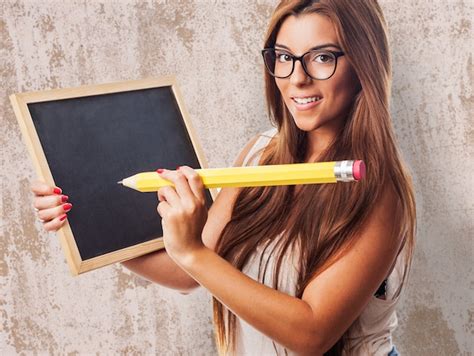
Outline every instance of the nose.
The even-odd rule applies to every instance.
[[[302,65],[301,61],[295,61],[295,67],[293,73],[291,74],[290,79],[291,84],[296,85],[301,85],[309,83],[311,79],[306,73]]]

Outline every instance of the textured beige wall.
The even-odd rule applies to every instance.
[[[473,336],[473,260],[474,182],[472,176],[474,169],[474,137],[472,83],[473,77],[472,52],[473,45],[472,36],[473,1],[404,1],[382,1],[391,34],[394,79],[392,101],[393,121],[402,151],[412,171],[416,190],[418,221],[418,241],[410,283],[399,309],[400,326],[395,339],[404,355],[452,355],[469,354],[474,351]]]
[[[210,165],[214,167],[230,165],[243,144],[254,134],[268,127],[264,104],[260,53],[263,34],[275,1],[114,1],[0,1],[0,145],[1,149],[0,292],[0,355],[31,351],[53,353],[144,353],[196,355],[213,354],[210,297],[204,290],[186,297],[139,279],[117,265],[91,272],[77,278],[71,278],[55,235],[45,233],[35,221],[28,187],[35,174],[8,100],[11,93],[157,76],[173,73],[177,75],[184,99]],[[472,108],[472,33],[473,1],[441,1],[381,0],[389,24],[394,66],[392,110],[397,135],[403,153],[415,180],[418,208],[418,244],[411,278],[400,307],[400,326],[395,337],[398,348],[406,355],[468,355],[473,349],[473,223],[474,199],[472,174],[474,170]]]

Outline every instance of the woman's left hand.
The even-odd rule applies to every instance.
[[[165,169],[159,174],[162,178],[172,182],[174,186],[166,186],[159,189],[157,194],[160,202],[157,207],[158,214],[162,217],[163,237],[166,251],[174,261],[180,264],[181,260],[189,256],[194,252],[204,247],[202,239],[202,232],[207,220],[207,210],[205,196],[205,189],[201,177],[190,167],[186,166],[182,166],[175,171]]]

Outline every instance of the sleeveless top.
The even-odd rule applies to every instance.
[[[347,351],[343,355],[388,355],[392,348],[391,334],[398,324],[395,308],[399,298],[395,294],[401,282],[404,268],[403,253],[399,253],[394,268],[387,279],[386,299],[381,299],[373,296],[368,303],[356,322],[349,329],[346,344]],[[236,343],[235,348],[237,356],[278,355],[290,355],[294,354],[257,330],[243,320],[236,317]],[[278,239],[274,239],[258,247],[255,252],[243,269],[243,273],[257,281],[273,288],[273,269],[275,265],[273,249]],[[295,296],[298,271],[298,257],[297,248],[295,248],[285,255],[281,266],[278,290],[292,296]],[[262,133],[243,161],[243,166],[257,165],[263,150],[277,132],[276,127]],[[267,263],[266,276],[258,275],[259,265],[262,259],[262,270]],[[256,156],[251,156],[261,150]]]

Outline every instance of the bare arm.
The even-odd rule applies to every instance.
[[[127,268],[137,274],[151,281],[167,287],[178,290],[183,293],[189,293],[200,285],[170,258],[165,250],[161,250],[121,263]],[[203,230],[202,237],[205,246],[211,250],[214,251],[219,236],[225,226],[230,219],[233,204],[240,188],[230,187],[221,189],[217,196],[208,213],[208,218]],[[242,166],[245,157],[259,136],[254,136],[246,145],[240,153],[233,166]]]

